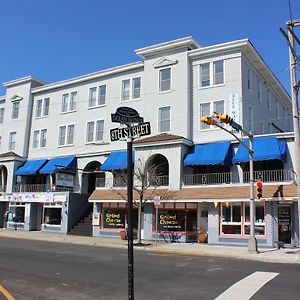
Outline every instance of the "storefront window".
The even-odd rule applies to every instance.
[[[241,234],[241,203],[223,203],[222,206],[222,213],[221,230],[222,234]]]
[[[25,217],[25,204],[24,204],[18,203],[20,204],[11,204],[10,206],[10,210],[8,214],[8,221],[12,222],[23,223],[24,223]]]
[[[265,213],[264,204],[262,203],[255,203],[255,235],[265,235]],[[244,210],[245,221],[244,232],[245,235],[250,235],[250,207],[249,203],[245,203],[244,206],[245,207]]]
[[[195,210],[191,210],[186,212],[186,220],[187,222],[186,231],[190,231],[192,232],[197,231],[197,211]]]
[[[125,226],[127,218],[127,211],[126,209],[112,208],[103,208],[102,212],[103,220],[103,228],[117,229],[121,229],[126,227]],[[132,215],[132,225],[135,230],[138,226],[138,214],[137,209],[134,209]]]
[[[61,212],[62,208],[60,207],[45,207],[44,210],[44,215],[43,222],[44,224],[55,225],[61,225]]]

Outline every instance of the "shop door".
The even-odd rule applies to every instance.
[[[289,205],[279,205],[278,208],[278,240],[283,242],[286,244],[291,244],[291,237],[292,223],[291,225],[292,207]]]

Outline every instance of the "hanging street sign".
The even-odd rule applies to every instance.
[[[231,124],[232,128],[233,128],[237,130],[238,131],[242,130],[242,126],[237,123],[233,121],[232,122]]]
[[[118,107],[115,114],[111,114],[111,121],[114,122],[124,124],[140,123],[139,124],[144,122],[144,118],[140,117],[138,112],[134,109],[129,107]]]
[[[151,133],[150,122],[146,122],[137,125],[123,128],[115,128],[110,130],[110,135],[111,141],[116,141],[127,138],[128,137],[132,138],[133,137],[137,137],[148,135],[152,134]]]

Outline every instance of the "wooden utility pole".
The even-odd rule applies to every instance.
[[[288,43],[289,49],[290,71],[291,88],[292,96],[293,123],[294,133],[294,149],[296,180],[297,187],[298,209],[298,243],[300,246],[300,153],[299,120],[298,93],[299,87],[299,83],[297,83],[296,76],[297,65],[300,61],[300,57],[296,55],[295,44],[295,40],[300,47],[300,41],[294,32],[294,27],[300,26],[300,19],[295,20],[291,20],[286,23],[288,33],[286,34],[282,28],[280,30],[285,37]]]

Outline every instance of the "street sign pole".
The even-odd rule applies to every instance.
[[[128,137],[127,144],[127,194],[128,200],[127,198],[128,206],[128,218],[127,223],[128,221],[128,299],[133,300],[134,298],[134,270],[133,265],[134,267],[133,260],[133,230],[132,221],[133,199],[133,181],[132,158],[132,139]]]

